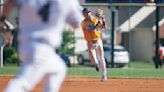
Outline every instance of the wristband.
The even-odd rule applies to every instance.
[[[105,22],[105,21],[103,21],[103,25],[107,24]]]

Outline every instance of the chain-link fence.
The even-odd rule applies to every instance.
[[[118,54],[117,56],[118,51],[116,51],[118,45],[123,47],[128,51],[129,55],[129,66],[132,61],[141,61],[150,63],[154,63],[156,61],[159,65],[158,61],[161,61],[157,58],[152,60],[155,55],[156,57],[159,55],[158,52],[157,48],[161,48],[164,43],[164,28],[163,30],[164,24],[164,15],[163,11],[164,11],[164,4],[146,3],[139,4],[133,3],[129,4],[123,3],[118,3],[120,4],[114,3],[115,4],[101,3],[83,3],[82,6],[88,8],[92,11],[93,15],[97,9],[101,9],[103,10],[105,15],[106,15],[106,20],[108,27],[107,31],[103,32],[102,35],[103,40],[104,44],[108,44],[110,45],[114,44],[115,49],[114,50],[114,57],[113,61],[117,63],[116,58],[120,58],[120,61],[124,59],[120,56],[124,54]],[[108,56],[104,58],[108,58],[112,56],[110,52]],[[120,53],[123,53],[123,51],[120,50]],[[112,61],[110,58],[110,63]],[[82,39],[77,39],[77,40],[81,40]],[[160,25],[157,27],[155,26]],[[114,20],[111,19],[115,18],[114,19]],[[112,42],[113,39],[113,44]],[[122,63],[124,62],[119,62]],[[79,37],[80,38],[80,34]]]

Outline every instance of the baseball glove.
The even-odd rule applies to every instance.
[[[104,13],[102,9],[97,9],[95,13],[95,16],[99,18],[100,18],[104,17]]]

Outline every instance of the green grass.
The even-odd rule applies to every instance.
[[[139,61],[132,61],[134,62],[130,62],[130,63],[126,65],[126,67],[135,68],[139,68],[142,69],[140,68],[147,69],[154,69],[154,64],[149,62]]]
[[[112,69],[107,71],[109,71],[109,77],[111,74],[111,77],[115,77],[130,78],[160,78],[164,79],[164,71],[162,70],[148,69],[121,69],[123,70],[117,69]]]
[[[107,74],[109,77],[116,78],[158,78],[162,79],[160,78],[164,79],[164,69],[160,70],[162,69],[155,70],[157,69],[142,69],[132,68],[134,69],[130,68],[131,69],[125,68],[108,68],[107,70]],[[94,68],[82,67],[75,67],[73,68],[69,68],[68,71],[68,76],[79,76],[94,77],[101,77],[101,72],[96,72]]]
[[[149,63],[141,62],[131,62],[130,65],[130,69],[128,65],[123,68],[108,68],[107,71],[107,75],[112,78],[151,78],[164,79],[164,69],[155,69],[153,64]],[[76,67],[72,67],[68,68],[68,76],[72,76],[89,77],[101,77],[101,72],[96,72],[94,67],[78,66],[74,66]],[[0,75],[15,75],[17,73],[18,69],[18,67],[14,66],[4,66],[6,67],[0,68]]]
[[[5,66],[2,68],[0,68],[0,75],[16,75],[17,72],[19,67],[17,66]]]

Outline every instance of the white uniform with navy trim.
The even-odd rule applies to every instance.
[[[74,27],[75,25],[80,24],[80,19],[81,13],[79,9],[79,7],[78,0],[18,0],[18,4],[20,7],[20,15],[19,20],[20,26],[19,41],[19,48],[20,58],[22,62],[22,67],[21,65],[20,71],[16,78],[11,81],[10,82],[5,91],[6,92],[24,92],[31,91],[40,80],[47,75],[48,79],[47,79],[45,88],[45,92],[58,92],[62,82],[63,82],[66,72],[66,67],[64,63],[58,55],[54,52],[54,48],[56,48],[61,45],[62,39],[62,35],[65,24],[68,23]],[[47,2],[51,2],[50,3],[48,11],[49,13],[46,21],[43,21],[42,15],[41,17],[39,13],[38,13]]]

